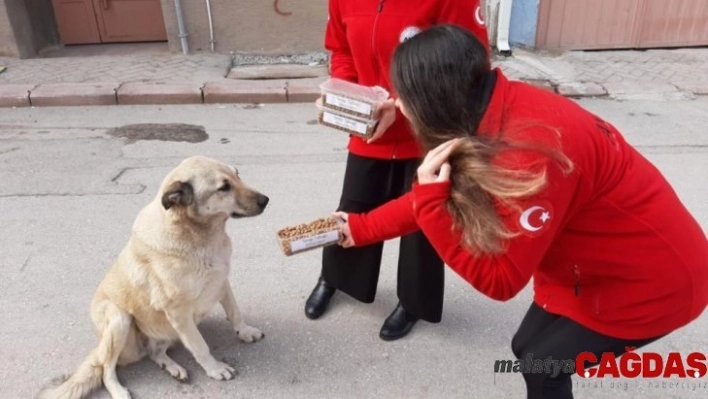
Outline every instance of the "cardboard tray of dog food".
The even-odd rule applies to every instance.
[[[322,107],[328,109],[339,111],[339,113],[348,114],[357,117],[372,120],[377,113],[380,103],[388,99],[390,94],[389,92],[381,87],[377,86],[370,87],[357,84],[340,79],[335,78],[331,78],[320,84],[320,88],[322,96]]]
[[[318,119],[319,124],[342,131],[349,134],[357,136],[364,139],[368,139],[372,137],[378,124],[377,120],[356,117],[345,113],[318,105]]]
[[[342,221],[334,217],[329,217],[325,218],[320,218],[308,223],[303,223],[282,228],[277,233],[278,241],[282,251],[286,256],[290,256],[299,253],[339,243],[343,237],[341,231]]]

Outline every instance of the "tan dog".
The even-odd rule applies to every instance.
[[[243,321],[228,280],[232,250],[231,241],[225,230],[227,219],[261,214],[268,203],[269,198],[248,187],[241,181],[235,168],[205,157],[193,157],[185,160],[166,176],[155,199],[142,210],[135,221],[130,239],[96,290],[91,306],[91,315],[98,331],[99,343],[73,374],[58,385],[43,390],[38,397],[44,399],[82,398],[103,383],[113,398],[131,398],[130,393],[118,382],[115,365],[125,365],[140,360],[146,355],[175,378],[185,381],[188,372],[168,356],[165,351],[179,339],[211,378],[227,381],[235,376],[233,367],[214,359],[196,324],[218,303],[222,305],[239,338],[247,343],[262,339],[263,333]]]

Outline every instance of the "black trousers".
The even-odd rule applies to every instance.
[[[435,323],[441,321],[444,289],[444,264],[422,232],[418,232],[401,237],[399,249],[397,291],[400,302],[406,310],[421,319]],[[361,213],[369,211],[387,202],[400,196],[410,190],[420,160],[382,160],[361,157],[350,153],[347,162],[342,193],[338,210],[353,213]],[[322,278],[329,284],[358,300],[365,303],[371,303],[375,300],[383,249],[383,242],[366,246],[346,249],[339,246],[331,246],[323,249],[322,266]]]
[[[512,341],[512,350],[517,359],[524,361],[528,356],[543,361],[550,357],[554,360],[574,360],[581,352],[592,352],[599,360],[604,352],[613,352],[617,358],[625,352],[625,346],[640,348],[662,337],[639,340],[627,340],[615,338],[600,334],[581,325],[565,317],[550,314],[535,304],[532,304]],[[526,382],[528,399],[573,399],[571,374],[561,373],[553,378],[551,373],[523,373]],[[589,368],[597,364],[586,363],[585,367]]]

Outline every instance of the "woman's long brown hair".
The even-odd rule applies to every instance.
[[[462,231],[463,245],[476,253],[493,254],[502,252],[505,248],[504,243],[516,233],[506,226],[497,211],[497,205],[514,208],[519,200],[537,193],[545,187],[548,162],[539,161],[529,165],[516,165],[509,167],[498,161],[506,151],[514,151],[522,155],[527,151],[543,153],[544,157],[528,157],[532,158],[558,161],[567,171],[572,169],[572,163],[553,142],[539,143],[523,139],[525,129],[540,127],[532,121],[506,124],[507,132],[477,132],[487,105],[482,100],[484,82],[492,73],[486,49],[470,32],[452,25],[440,25],[422,32],[398,47],[394,56],[391,73],[393,87],[408,112],[411,124],[425,152],[451,139],[464,138],[449,159],[451,166],[451,193],[447,205],[456,227]],[[552,136],[558,133],[550,130]]]

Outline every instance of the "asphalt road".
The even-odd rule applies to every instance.
[[[301,104],[260,106],[223,105],[0,109],[0,310],[0,398],[31,398],[49,379],[72,370],[97,342],[88,311],[93,290],[125,243],[137,211],[154,197],[159,182],[181,159],[199,153],[238,165],[243,180],[272,198],[263,216],[230,222],[228,228],[235,245],[230,279],[247,322],[262,329],[267,338],[252,345],[238,341],[219,307],[200,327],[215,356],[233,363],[240,374],[232,381],[220,382],[209,379],[187,351],[179,346],[170,353],[190,372],[190,384],[179,384],[148,360],[119,370],[119,378],[136,398],[178,398],[411,397],[520,398],[526,393],[519,374],[493,374],[494,361],[512,358],[509,342],[531,300],[530,288],[504,304],[482,296],[451,271],[447,271],[444,317],[440,324],[419,323],[409,337],[390,343],[377,338],[382,322],[396,304],[396,241],[386,246],[377,300],[367,306],[340,294],[335,296],[331,310],[321,319],[313,322],[303,316],[304,301],[319,276],[319,250],[288,257],[281,254],[275,238],[276,229],[329,214],[337,204],[344,168],[346,136],[315,124],[315,107]],[[679,195],[705,229],[708,223],[708,97],[689,102],[583,100],[582,104],[614,123],[670,179]],[[708,377],[698,380],[645,380],[604,380],[602,386],[575,386],[576,398],[707,398]],[[203,127],[208,137],[187,129],[181,138],[198,142],[152,140],[150,136],[129,140],[108,134],[110,129],[137,123],[183,123]],[[650,351],[708,352],[708,314],[691,325],[646,348]],[[91,397],[108,398],[103,389]]]

